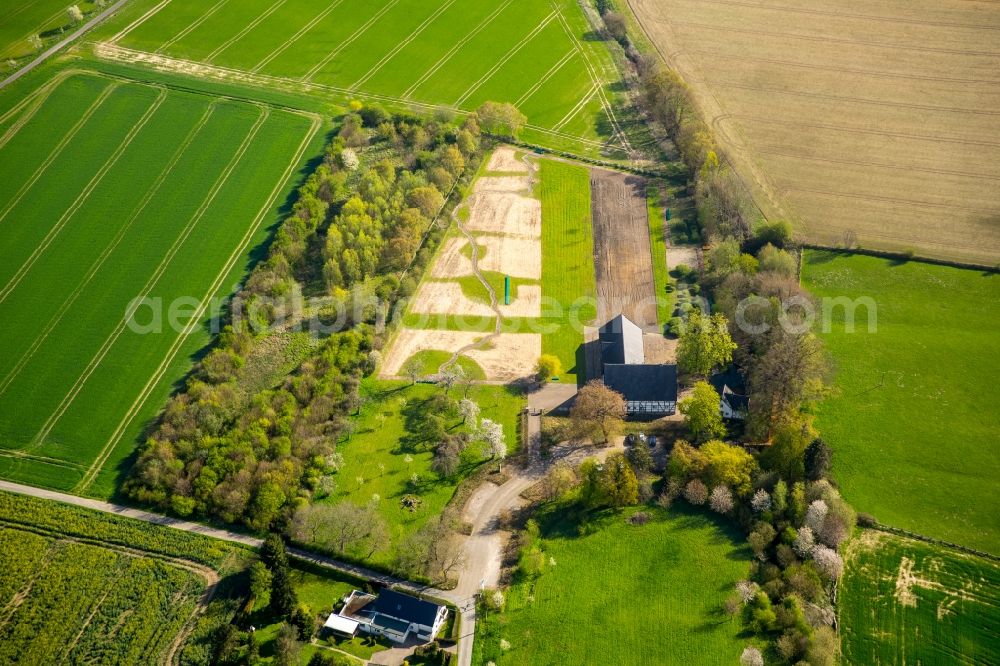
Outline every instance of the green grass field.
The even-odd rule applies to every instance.
[[[864,531],[848,545],[846,572],[839,589],[839,609],[844,662],[850,664],[991,664],[1000,662],[1000,564],[917,541],[873,531]]]
[[[611,137],[603,100],[615,100],[618,74],[606,45],[592,38],[593,29],[574,0],[546,3],[533,0],[334,0],[250,0],[204,3],[193,0],[174,0],[156,11],[159,0],[138,0],[92,37],[96,41],[113,41],[125,48],[323,87],[333,93],[376,98],[391,104],[415,103],[472,110],[486,100],[514,102],[530,119],[523,138],[548,144],[571,140],[595,152]]]
[[[550,317],[543,323],[552,324],[553,331],[542,336],[543,353],[554,354],[560,358],[569,382],[583,376],[582,360],[583,324],[591,324],[596,316],[596,295],[589,169],[581,166],[550,160],[540,160],[540,185],[538,189],[542,207],[542,297],[560,303],[563,317]]]
[[[318,136],[319,121],[297,113],[79,72],[66,72],[40,94],[0,119],[0,239],[6,257],[0,266],[0,342],[6,351],[0,358],[0,476],[54,488],[105,496],[113,494],[121,463],[129,456],[145,423],[159,410],[175,381],[189,369],[192,355],[209,340],[206,322],[247,269],[252,249],[264,241],[303,156]],[[127,316],[127,307],[138,298],[147,298],[134,319]]]
[[[669,288],[671,282],[666,256],[668,230],[665,215],[665,208],[664,204],[665,192],[661,183],[653,183],[647,186],[647,213],[650,231],[650,238],[654,279],[654,291],[658,299],[657,312],[657,319],[661,328],[670,319],[673,308],[673,301],[672,292]]]
[[[837,395],[826,400],[819,410],[818,427],[834,450],[834,474],[848,500],[860,511],[868,512],[884,523],[994,553],[1000,553],[1000,496],[996,491],[996,473],[1000,466],[1000,420],[991,389],[1000,375],[1000,276],[912,262],[901,265],[879,258],[807,252],[803,268],[803,283],[816,297],[871,297],[877,304],[877,333],[868,333],[865,310],[860,307],[856,333],[845,333],[842,308],[824,340],[836,364]]]
[[[459,483],[483,462],[481,447],[474,443],[464,452],[459,472],[451,479],[442,479],[430,467],[434,451],[425,444],[411,443],[412,431],[407,427],[409,418],[421,409],[421,404],[442,388],[428,384],[366,379],[362,384],[362,394],[367,400],[355,419],[356,428],[349,440],[342,440],[337,448],[344,458],[344,463],[337,475],[337,488],[328,500],[334,502],[349,500],[358,504],[367,504],[377,495],[379,509],[389,526],[393,541],[397,542],[420,528],[433,516],[440,515]],[[481,417],[493,419],[503,426],[510,455],[519,448],[518,418],[526,400],[516,389],[494,385],[474,385],[469,388],[468,397],[480,405]],[[422,500],[419,510],[412,512],[402,506],[400,499],[409,492],[415,494]],[[452,432],[467,430],[460,417],[448,426]],[[454,398],[461,399],[466,389],[456,385],[451,392]],[[414,473],[419,477],[414,487],[410,480]]]
[[[71,24],[67,11],[70,4],[75,4],[85,13],[92,11],[94,7],[94,2],[83,2],[71,3],[64,0],[7,0],[0,9],[0,60],[17,59],[35,52],[28,39],[35,35],[40,36],[43,40],[65,28],[70,28]]]
[[[749,574],[749,552],[742,547],[742,537],[709,516],[647,509],[652,519],[647,525],[629,525],[624,514],[609,514],[593,523],[594,532],[577,537],[576,526],[565,522],[557,509],[541,518],[543,552],[548,563],[536,582],[518,582],[508,591],[505,611],[491,614],[479,625],[473,663],[484,665],[492,661],[498,665],[599,664],[630,666],[637,664],[735,664],[747,640],[740,638],[740,622],[725,618],[720,608],[736,581]],[[499,648],[502,639],[511,643],[508,652]]]

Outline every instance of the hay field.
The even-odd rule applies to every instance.
[[[445,106],[468,112],[488,100],[515,103],[529,118],[526,139],[550,143],[568,141],[599,152],[609,140],[616,145],[607,110],[618,91],[611,85],[619,78],[607,47],[594,38],[586,16],[574,0],[540,2],[530,0],[226,0],[139,0],[93,37],[94,41],[111,42],[125,49],[154,54],[165,61],[207,64],[221,69],[323,89],[340,96],[379,100],[388,103]]]
[[[848,243],[992,265],[1000,260],[1000,21],[998,4],[979,0],[914,0],[906,2],[847,0],[832,5],[821,0],[627,0],[662,56],[694,86],[702,109],[745,180],[755,186],[758,203],[769,216],[787,216],[805,239],[822,244]]]
[[[5,251],[0,267],[0,409],[0,476],[62,490],[103,495],[113,493],[118,465],[130,454],[144,425],[164,403],[173,382],[190,368],[191,356],[208,341],[207,321],[246,270],[252,249],[264,240],[279,200],[321,125],[317,117],[117,79],[93,73],[67,70],[0,119],[0,245]],[[136,298],[143,304],[132,318],[127,310]]]
[[[844,664],[995,664],[1000,658],[1000,563],[910,539],[865,529],[847,545],[845,574],[839,586],[839,610]]]

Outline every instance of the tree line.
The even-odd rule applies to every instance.
[[[278,228],[265,259],[256,266],[231,304],[231,322],[218,337],[212,350],[195,366],[183,390],[172,397],[152,429],[123,488],[128,497],[185,516],[214,517],[262,531],[281,526],[322,487],[325,478],[337,473],[336,444],[358,402],[358,379],[376,368],[381,340],[372,327],[379,313],[369,308],[347,321],[348,328],[329,336],[293,371],[272,388],[247,392],[244,371],[247,359],[264,352],[270,325],[284,316],[282,299],[296,290],[319,288],[340,299],[361,285],[388,303],[412,290],[432,251],[420,243],[450,189],[480,155],[480,129],[475,114],[458,123],[449,117],[422,118],[408,113],[389,114],[378,106],[353,105],[344,115],[317,168],[300,187],[290,214]],[[401,281],[400,272],[409,266],[411,272]]]

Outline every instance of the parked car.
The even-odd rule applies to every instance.
[[[635,433],[630,433],[625,436],[624,443],[625,446],[634,446],[637,440]]]
[[[656,436],[650,435],[647,440],[648,446],[652,448],[656,446],[658,441]]]

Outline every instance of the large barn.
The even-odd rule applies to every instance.
[[[618,315],[599,329],[598,337],[601,353],[602,377],[606,386],[619,393],[625,398],[628,418],[652,419],[673,415],[676,411],[678,389],[676,364],[646,364],[642,330],[624,315]]]

